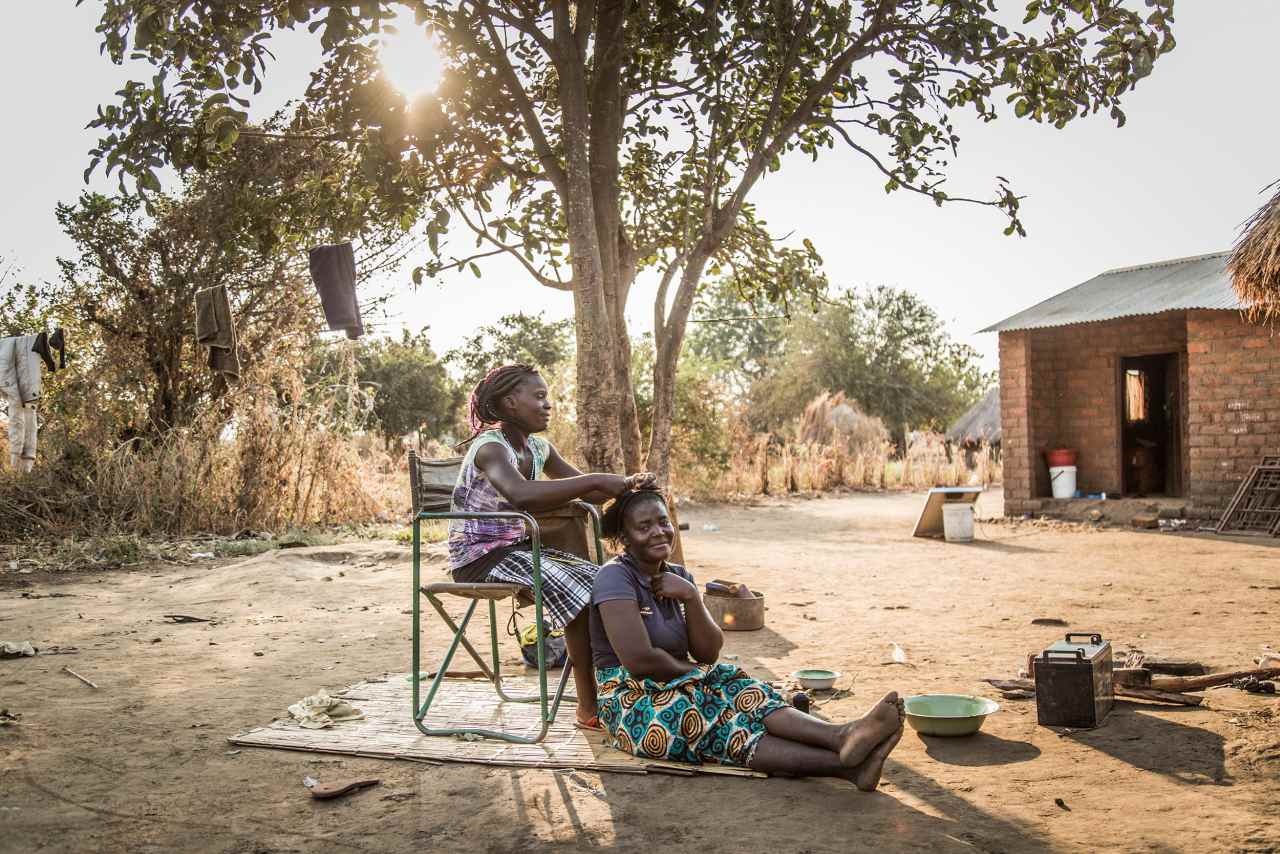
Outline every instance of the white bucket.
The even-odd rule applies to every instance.
[[[1052,497],[1059,499],[1065,499],[1074,497],[1077,486],[1077,466],[1072,466],[1050,467]]]
[[[944,536],[947,542],[967,543],[973,541],[974,527],[974,510],[973,505],[966,502],[949,502],[942,504]]]

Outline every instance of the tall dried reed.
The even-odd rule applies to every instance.
[[[1001,467],[996,454],[988,445],[969,450],[948,447],[940,433],[913,433],[905,455],[898,456],[881,420],[867,415],[841,394],[823,394],[810,403],[798,418],[790,439],[771,434],[752,435],[740,424],[734,426],[731,446],[735,449],[726,468],[711,467],[694,458],[681,458],[672,473],[678,491],[699,500],[728,500],[762,494],[821,493],[839,490],[925,489],[936,486],[989,485],[1001,480]]]
[[[371,402],[350,375],[319,385],[308,385],[297,371],[282,371],[278,367],[248,373],[241,384],[188,425],[152,439],[100,444],[43,463],[30,475],[0,474],[0,518],[14,520],[14,528],[34,532],[94,533],[119,529],[141,534],[235,533],[244,530],[280,531],[286,528],[374,521],[408,505],[401,463],[360,432],[368,421]]]

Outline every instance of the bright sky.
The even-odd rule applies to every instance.
[[[997,211],[960,205],[938,209],[926,198],[901,192],[886,197],[880,173],[854,153],[834,150],[814,164],[801,155],[756,188],[753,199],[776,233],[810,237],[824,256],[829,279],[840,287],[886,284],[913,290],[936,308],[956,337],[980,349],[989,367],[995,367],[996,338],[975,331],[1107,269],[1229,248],[1241,224],[1264,200],[1259,191],[1280,176],[1280,113],[1274,109],[1274,36],[1280,29],[1280,5],[1272,0],[1238,0],[1228,3],[1183,0],[1177,7],[1177,47],[1125,101],[1128,123],[1119,130],[1104,115],[1079,122],[1062,131],[1009,117],[987,126],[960,122],[961,151],[949,192],[987,197],[998,174],[1008,177],[1021,195],[1028,238],[1007,238]],[[47,0],[8,8],[0,35],[0,69],[6,82],[6,131],[0,137],[4,200],[0,217],[0,257],[16,262],[30,280],[56,277],[55,258],[72,250],[52,216],[56,202],[75,200],[96,134],[83,127],[130,74],[98,55],[97,1]],[[532,286],[515,263],[493,262],[479,281],[468,272],[414,290],[407,267],[370,287],[395,292],[385,330],[428,325],[437,351],[455,346],[473,329],[514,310],[545,311],[554,319],[572,314],[571,295]],[[272,69],[255,115],[264,115],[301,92],[320,52],[315,39],[302,31],[272,39],[280,64]],[[652,286],[640,285],[633,296],[629,313],[634,332],[650,328]],[[94,187],[109,191],[112,185],[95,175]]]

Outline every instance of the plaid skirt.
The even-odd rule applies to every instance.
[[[562,629],[589,606],[593,581],[599,566],[574,555],[554,549],[542,548],[540,553],[543,605],[543,621],[550,630]],[[491,583],[511,583],[533,588],[533,559],[531,549],[513,549],[491,568],[485,580]],[[531,594],[527,604],[532,603]]]
[[[599,717],[616,748],[640,757],[700,764],[710,762],[748,768],[760,738],[767,732],[763,721],[772,713],[789,706],[779,693],[769,685],[751,677],[735,665],[719,664],[701,667],[665,684],[648,678],[636,679],[623,667],[596,669],[596,677],[599,688]]]

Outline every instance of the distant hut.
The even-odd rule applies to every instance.
[[[954,422],[945,435],[947,441],[964,447],[970,447],[984,444],[1000,446],[1002,438],[1000,416],[1000,395],[998,386],[992,388],[974,405]]]
[[[954,422],[944,435],[949,447],[954,445],[966,451],[966,464],[973,465],[973,451],[985,444],[991,447],[993,458],[998,460],[1002,439],[1000,411],[1000,393],[998,385],[985,393],[980,400]]]
[[[1243,303],[1250,306],[1254,320],[1280,321],[1280,180],[1263,190],[1277,189],[1275,194],[1254,215],[1246,224],[1241,237],[1232,251],[1228,264],[1233,286]]]

